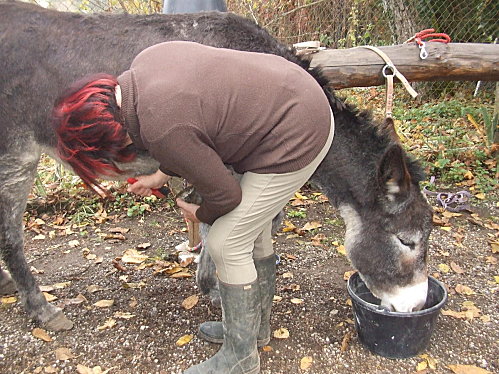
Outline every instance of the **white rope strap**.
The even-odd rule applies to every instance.
[[[410,85],[409,83],[402,73],[400,73],[391,60],[386,54],[377,47],[369,46],[361,46],[362,48],[366,48],[371,50],[378,54],[385,62],[386,64],[383,70],[383,75],[387,78],[386,69],[388,68],[392,71],[394,76],[396,76],[406,89],[413,98],[417,98],[418,94]]]

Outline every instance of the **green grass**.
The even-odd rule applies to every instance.
[[[408,151],[422,162],[428,176],[435,176],[439,184],[449,188],[454,185],[467,187],[478,192],[489,192],[497,187],[497,156],[493,153],[496,146],[492,143],[495,135],[497,138],[497,120],[492,120],[493,106],[493,98],[467,99],[459,97],[435,100],[429,100],[423,103],[419,103],[409,98],[407,94],[397,89],[394,105],[393,115],[398,133],[402,142]],[[384,103],[384,88],[373,89],[349,90],[348,101],[365,108],[369,107],[375,112],[376,118],[383,120]]]

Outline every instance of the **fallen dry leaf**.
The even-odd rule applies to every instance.
[[[288,232],[293,231],[297,228],[296,227],[292,222],[285,220],[284,222],[284,226],[282,230],[282,232]]]
[[[450,271],[450,267],[446,264],[440,263],[442,264],[438,264],[438,266],[437,266],[440,271],[444,273],[448,273]]]
[[[353,335],[350,331],[346,333],[343,338],[342,341],[340,350],[342,351],[340,352],[345,352],[348,348],[350,341]]]
[[[419,372],[427,369],[428,365],[427,361],[425,360],[420,362],[419,362],[416,367],[416,371]]]
[[[33,266],[31,266],[30,269],[31,272],[35,274],[44,274],[44,270],[40,270]]]
[[[192,334],[188,334],[181,337],[177,340],[175,344],[180,347],[185,345],[189,343],[193,338],[193,336]]]
[[[70,281],[66,281],[68,282],[62,282],[54,284],[53,287],[56,289],[62,289],[67,287],[71,285],[72,282]]]
[[[130,299],[129,305],[131,308],[135,308],[138,304],[138,299],[137,301],[136,297],[132,296]]]
[[[463,216],[461,215],[463,214],[459,213],[452,212],[445,210],[442,212],[442,216],[447,218],[458,217]]]
[[[441,311],[442,315],[446,316],[450,316],[456,318],[463,319],[467,318],[466,317],[464,313],[465,312],[459,312],[451,310],[444,310],[444,309]]]
[[[146,243],[142,243],[137,245],[137,248],[141,250],[144,250],[149,248],[150,246],[151,248],[151,243],[147,242]]]
[[[284,220],[284,226],[282,230],[282,232],[293,232],[299,236],[301,236],[305,235],[305,231],[301,229],[299,229],[291,222],[286,220],[285,222]]]
[[[472,365],[448,365],[449,369],[450,369],[456,374],[493,374],[489,371]]]
[[[84,366],[85,365],[78,364],[77,366],[77,370],[78,374],[107,374],[112,368],[103,371],[101,367],[100,366],[96,366],[92,368]]]
[[[481,317],[480,315],[480,320],[485,323],[491,322],[491,318],[490,315],[482,315]]]
[[[187,310],[191,309],[197,304],[199,300],[199,296],[197,295],[192,295],[183,300],[182,304],[181,304],[183,308]]]
[[[99,291],[103,291],[104,289],[104,288],[98,285],[89,285],[86,290],[90,293],[94,293]]]
[[[356,270],[352,270],[350,271],[346,271],[344,274],[343,279],[346,281],[348,281],[351,276],[356,273]]]
[[[113,266],[118,270],[123,272],[127,272],[127,269],[117,261],[120,261],[117,259],[113,259],[112,262]]]
[[[148,259],[148,256],[134,249],[129,249],[124,252],[124,253],[121,259],[122,262],[128,264],[139,264],[143,262]]]
[[[322,227],[322,224],[318,221],[311,221],[313,222],[308,222],[300,229],[304,231],[309,231]]]
[[[128,289],[141,289],[146,286],[146,283],[142,281],[138,282],[126,282],[123,284],[123,288]]]
[[[340,245],[336,248],[338,253],[344,256],[346,256],[346,249],[344,245]]]
[[[292,292],[299,291],[301,288],[299,284],[293,284],[287,285],[283,287],[283,291],[288,291]]]
[[[180,261],[179,265],[182,267],[186,268],[187,267],[194,262],[195,258],[192,254],[191,256],[187,257],[186,257],[181,260]],[[179,258],[180,260],[180,255]]]
[[[16,302],[17,302],[17,297],[13,296],[9,297],[2,297],[0,300],[2,304],[12,304]]]
[[[321,246],[323,241],[325,241],[327,238],[325,234],[320,233],[311,238],[311,240],[312,244],[317,246]]]
[[[183,271],[182,272],[178,272],[171,275],[170,274],[170,278],[187,278],[192,277],[192,274],[188,273],[190,272]]]
[[[46,342],[51,342],[52,340],[52,339],[44,329],[38,328],[34,328],[32,331],[32,335],[37,338]]]
[[[476,293],[469,287],[461,284],[457,284],[455,288],[456,292],[463,295],[473,295]]]
[[[300,362],[300,369],[305,371],[311,368],[313,362],[313,358],[310,356],[306,356],[302,358]]]
[[[474,318],[476,318],[480,317],[481,313],[480,309],[478,309],[472,301],[466,301],[461,304],[463,305],[462,306],[463,310],[459,312],[450,310],[443,310],[441,311],[442,315],[454,317],[455,318],[471,320]]]
[[[285,279],[289,279],[293,278],[294,275],[292,274],[294,273],[288,272],[284,273],[283,272],[282,277]]]
[[[112,243],[116,243],[127,240],[126,239],[126,237],[122,234],[118,233],[114,234],[110,233],[107,233],[99,235],[105,240],[109,240],[111,244]]]
[[[453,262],[451,262],[450,265],[451,268],[455,273],[460,274],[464,274],[465,272],[457,263]]]
[[[492,256],[487,256],[486,259],[486,263],[494,264],[494,265],[498,263],[498,261],[496,257]]]
[[[118,233],[125,234],[129,232],[131,230],[128,228],[116,227],[108,230],[109,232],[114,233]]]
[[[267,345],[262,347],[262,351],[267,352],[271,352],[273,350],[271,346]]]
[[[115,326],[116,324],[116,320],[112,318],[110,318],[104,322],[104,324],[97,327],[97,330],[101,331],[107,329],[109,329]]]
[[[296,298],[292,298],[290,301],[291,303],[296,304],[301,304],[305,301],[302,299]]]
[[[88,301],[83,294],[78,294],[77,297],[68,299],[65,299],[64,302],[65,305],[75,305],[83,303]]]
[[[67,244],[69,247],[74,248],[78,247],[80,244],[81,243],[77,240],[72,240],[67,243]]]
[[[58,299],[57,296],[55,296],[46,292],[43,292],[43,294],[47,302],[51,302],[56,300]]]
[[[65,361],[71,359],[75,357],[74,355],[69,348],[61,347],[59,349],[58,347],[55,351],[56,360]]]
[[[290,335],[288,330],[285,328],[279,328],[273,332],[273,336],[278,339],[285,339],[289,338]]]
[[[117,311],[114,313],[114,317],[116,318],[123,319],[130,319],[134,317],[135,317],[135,315],[131,313],[127,312],[123,312]]]
[[[419,357],[427,361],[425,361],[427,364],[427,368],[428,367],[433,370],[436,370],[437,362],[437,360],[427,354],[423,354],[419,355]]]
[[[304,195],[303,196],[300,192],[296,192],[295,195],[296,196],[292,199],[307,200],[308,198],[308,197]]]
[[[110,307],[114,304],[114,300],[110,299],[102,299],[104,300],[100,300],[93,304],[95,306],[99,308],[105,308]]]

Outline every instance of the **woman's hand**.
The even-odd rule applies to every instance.
[[[197,223],[201,222],[197,219],[196,212],[199,208],[199,205],[188,203],[183,200],[184,199],[178,198],[177,197],[176,202],[177,204],[182,211],[184,218],[192,222],[197,222]]]
[[[141,196],[150,196],[152,193],[152,189],[157,189],[162,187],[170,178],[170,176],[165,174],[159,170],[153,174],[149,175],[144,175],[136,177],[137,182],[129,185],[127,189],[128,192],[131,192]]]

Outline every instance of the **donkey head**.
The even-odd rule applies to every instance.
[[[426,301],[427,291],[427,280],[426,265],[428,240],[432,225],[432,215],[431,210],[419,187],[420,176],[419,167],[407,158],[399,144],[391,143],[379,161],[374,185],[372,185],[373,198],[369,204],[352,206],[348,204],[338,206],[347,226],[345,245],[350,260],[359,273],[371,292],[381,300],[381,305],[397,311],[406,312],[421,309]]]

